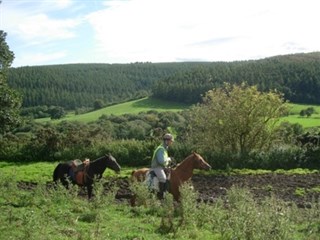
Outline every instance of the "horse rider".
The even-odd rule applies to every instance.
[[[151,170],[153,170],[159,181],[159,191],[157,195],[159,199],[163,199],[164,197],[164,193],[166,190],[166,185],[167,177],[165,172],[165,168],[168,166],[171,161],[171,159],[168,155],[168,149],[170,145],[174,142],[174,139],[172,135],[168,133],[166,133],[163,137],[163,143],[158,146],[155,150],[153,154],[151,165]]]

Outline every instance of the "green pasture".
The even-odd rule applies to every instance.
[[[301,104],[293,103],[289,103],[287,104],[289,109],[290,115],[299,115],[301,110],[306,109],[310,107],[313,107],[315,110],[316,114],[320,114],[320,106],[318,105]]]
[[[14,176],[17,181],[22,181],[33,182],[44,183],[52,181],[52,177],[54,169],[58,164],[58,162],[46,162],[24,163],[20,163],[0,161],[0,165],[1,177],[10,177]],[[106,170],[104,173],[104,177],[115,177],[113,176],[121,177],[130,176],[132,169],[123,167],[120,174],[117,174],[113,171],[108,168]]]
[[[70,113],[65,117],[61,119],[57,120],[52,120],[48,118],[37,119],[38,122],[44,122],[48,121],[57,122],[65,120],[70,121],[90,122],[96,120],[103,115],[114,115],[133,114],[137,114],[141,112],[146,112],[152,110],[159,112],[166,111],[180,111],[188,108],[189,106],[184,104],[176,103],[150,98],[143,98],[138,100],[130,101],[110,106],[94,111],[83,114],[75,115],[74,113]]]
[[[305,128],[309,128],[316,127],[320,126],[320,106],[318,105],[311,105],[299,104],[289,103],[288,106],[289,111],[289,115],[285,117],[282,118],[281,121],[286,121],[290,123],[297,123],[301,125]],[[313,107],[315,111],[316,112],[309,117],[303,116],[305,117],[300,116],[300,112],[301,110],[309,108],[309,107]]]
[[[49,118],[36,119],[37,122],[44,122],[51,121],[53,122],[68,121],[91,122],[96,120],[103,115],[114,115],[133,114],[137,114],[141,112],[145,112],[153,110],[158,112],[167,111],[181,111],[189,108],[190,105],[183,104],[166,101],[150,98],[143,98],[138,100],[130,101],[110,106],[94,111],[83,114],[76,115],[72,112],[67,114],[67,116],[61,119],[57,120],[52,120]],[[292,123],[296,123],[301,124],[305,128],[315,127],[320,126],[320,105],[308,105],[300,104],[288,103],[289,112],[288,116],[282,118],[280,122],[285,121]],[[300,111],[309,107],[313,107],[315,109],[315,113],[311,115],[311,117],[300,117]]]

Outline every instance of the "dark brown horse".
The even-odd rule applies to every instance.
[[[75,168],[73,166],[73,161],[58,164],[53,173],[53,180],[56,184],[60,181],[67,189],[70,182],[77,185],[82,186],[86,186],[89,200],[92,196],[93,184],[94,179],[98,180],[101,179],[104,172],[108,167],[118,173],[121,169],[120,165],[118,164],[116,160],[111,154],[107,154],[95,160],[90,162],[91,163],[84,164],[81,170],[75,171]]]
[[[176,201],[180,201],[180,193],[179,189],[182,184],[190,179],[193,175],[193,169],[207,170],[211,169],[211,167],[202,157],[202,156],[197,153],[194,152],[186,158],[174,168],[170,169],[170,184],[169,191],[173,196]],[[135,180],[139,181],[143,181],[146,179],[146,175],[149,171],[151,169],[147,168],[141,168],[143,169],[139,169],[132,172],[132,179]],[[135,206],[135,196],[131,200],[131,204]]]

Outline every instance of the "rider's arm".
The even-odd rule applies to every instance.
[[[164,149],[160,148],[159,148],[156,154],[156,157],[158,164],[165,167],[167,162],[167,158],[166,160],[165,157]]]

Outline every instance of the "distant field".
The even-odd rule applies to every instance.
[[[149,98],[144,98],[142,99],[136,100],[123,103],[111,106],[95,111],[79,115],[72,114],[68,114],[65,118],[59,120],[55,120],[52,122],[57,122],[65,120],[70,121],[90,122],[97,120],[100,116],[104,115],[108,115],[137,114],[141,112],[146,112],[151,110],[155,110],[159,112],[164,111],[180,111],[188,108],[189,105],[182,104],[165,101]],[[40,119],[37,119],[38,122],[42,122],[53,121],[49,118],[44,118]]]
[[[287,105],[289,105],[290,115],[286,117],[283,117],[281,121],[287,121],[291,123],[297,123],[301,124],[304,128],[308,128],[320,126],[320,106],[318,105],[313,105],[295,104],[291,103]],[[301,117],[300,115],[300,111],[304,109],[307,109],[308,107],[312,107],[315,109],[315,113],[310,116],[312,117]]]
[[[100,116],[104,115],[108,115],[137,114],[141,112],[146,112],[151,110],[155,110],[159,112],[164,111],[181,111],[190,107],[189,105],[182,104],[165,101],[149,98],[145,98],[136,100],[114,105],[95,111],[83,114],[77,115],[73,113],[68,114],[65,118],[58,120],[53,120],[53,121],[49,118],[38,119],[35,121],[41,122],[45,122],[50,121],[55,122],[64,121],[62,120],[72,121],[89,122],[97,120]],[[291,123],[298,123],[307,128],[313,127],[320,126],[320,105],[308,105],[288,103],[290,115],[286,117],[283,117],[281,121],[287,121]],[[309,117],[300,117],[300,111],[309,107],[313,107],[316,113]]]

